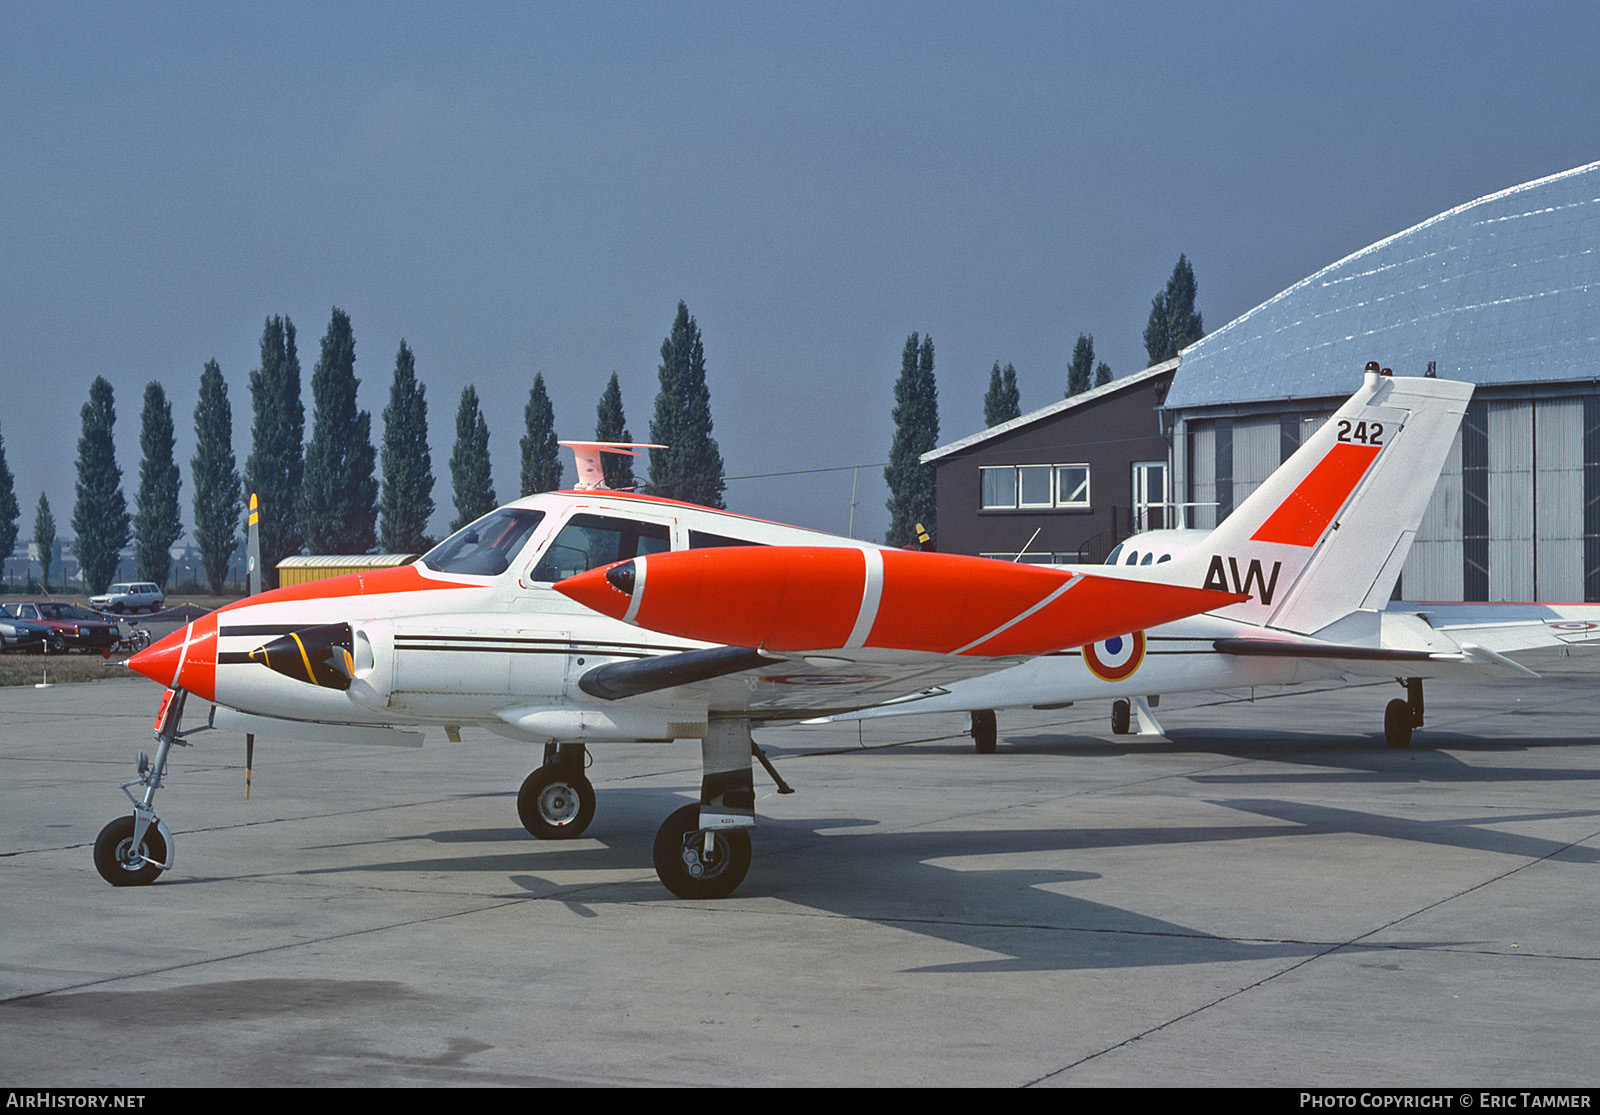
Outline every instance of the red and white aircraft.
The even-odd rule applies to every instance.
[[[1248,602],[1046,655],[1005,671],[914,694],[888,705],[828,719],[860,719],[934,712],[969,711],[978,752],[992,752],[997,741],[995,709],[1056,706],[1099,698],[1113,699],[1112,731],[1126,734],[1136,719],[1140,735],[1165,734],[1150,705],[1161,694],[1267,687],[1337,679],[1395,678],[1407,691],[1384,708],[1385,738],[1391,747],[1406,747],[1424,715],[1423,679],[1461,675],[1538,677],[1509,655],[1600,642],[1600,604],[1390,602],[1397,579],[1428,504],[1472,390],[1471,385],[1433,379],[1369,378],[1363,416],[1349,415],[1349,404],[1301,450],[1320,455],[1331,447],[1352,455],[1385,445],[1354,494],[1383,493],[1349,502],[1313,562],[1245,561],[1212,532],[1170,529],[1129,537],[1097,569],[1156,566],[1182,558],[1207,565],[1202,585],[1246,591]]]
[[[1402,490],[1369,482],[1419,423],[1439,422],[1447,400],[1428,394],[1390,406],[1391,384],[1372,375],[1323,433],[1310,441],[1210,536],[1225,569],[1262,570],[1224,584],[1208,559],[1194,554],[1156,566],[1057,569],[950,555],[902,551],[662,499],[589,487],[519,499],[462,529],[410,566],[340,577],[256,595],[200,618],[129,660],[129,666],[164,686],[155,762],[141,759],[133,812],[108,823],[95,844],[96,867],[114,885],[147,884],[172,865],[173,839],[152,805],[189,694],[211,704],[207,726],[317,741],[419,744],[430,727],[456,739],[465,724],[544,746],[544,762],[522,785],[517,808],[528,831],[542,838],[576,837],[594,816],[595,794],[584,773],[587,746],[608,741],[702,741],[702,799],[671,814],[656,837],[653,862],[665,886],[683,897],[720,897],[733,891],[748,870],[754,809],[751,725],[846,712],[1003,670],[1068,647],[1098,643],[1180,618],[1276,598],[1326,555],[1341,553],[1338,518],[1354,501],[1392,503]],[[598,475],[598,452],[622,447],[585,443],[576,446],[583,478]]]

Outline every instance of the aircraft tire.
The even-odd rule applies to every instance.
[[[1113,734],[1120,735],[1129,734],[1131,722],[1131,703],[1125,699],[1114,700],[1112,707],[1111,728]]]
[[[1405,700],[1397,698],[1390,701],[1386,706],[1384,720],[1385,739],[1387,746],[1398,749],[1409,748],[1413,727],[1413,717],[1410,706]]]
[[[678,897],[695,900],[727,897],[742,883],[750,866],[752,853],[749,832],[744,830],[721,830],[713,833],[713,855],[708,861],[703,850],[704,831],[699,828],[699,803],[691,803],[672,813],[659,829],[653,847],[653,861],[658,877],[666,888]]]
[[[975,749],[978,754],[995,754],[997,742],[997,723],[995,710],[973,710],[970,715],[971,719],[970,735],[974,741]]]
[[[530,834],[541,840],[575,839],[585,831],[593,818],[596,806],[596,797],[591,783],[580,773],[570,773],[556,766],[546,766],[534,770],[522,784],[517,797],[517,807],[520,820]]]
[[[141,861],[137,866],[130,866],[126,858],[133,851],[132,844],[135,822],[131,815],[124,815],[109,822],[98,835],[94,845],[93,860],[99,873],[110,885],[122,887],[150,885],[162,874],[163,868]],[[168,857],[166,841],[155,826],[151,825],[147,828],[140,852],[152,859],[166,862]]]

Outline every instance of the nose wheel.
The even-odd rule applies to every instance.
[[[122,887],[150,885],[161,875],[168,860],[168,844],[156,825],[149,825],[141,836],[135,838],[136,820],[132,815],[126,815],[114,819],[103,828],[95,841],[93,859],[98,872],[110,885]]]

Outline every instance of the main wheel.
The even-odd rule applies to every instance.
[[[997,725],[995,710],[976,710],[970,713],[971,719],[970,733],[975,745],[975,749],[978,754],[992,754],[996,752],[997,736]]]
[[[1407,748],[1411,740],[1413,728],[1413,716],[1409,703],[1403,699],[1395,698],[1386,705],[1384,720],[1385,738],[1388,746],[1392,748]]]
[[[133,841],[135,822],[132,816],[124,815],[108,823],[97,836],[93,855],[95,866],[103,878],[114,886],[141,886],[150,884],[163,873],[163,868],[144,861],[141,856],[163,863],[169,858],[165,839],[153,823],[147,828],[142,843],[135,847]]]
[[[720,898],[731,894],[745,878],[751,862],[751,843],[748,830],[712,830],[711,851],[706,850],[706,831],[699,827],[700,804],[694,802],[672,813],[658,830],[653,849],[653,863],[659,878],[669,891],[681,898],[692,899]]]
[[[1129,734],[1131,723],[1131,703],[1125,699],[1118,699],[1113,702],[1112,708],[1111,725],[1113,734],[1121,735]]]
[[[596,805],[595,793],[591,784],[581,773],[573,773],[556,766],[545,766],[535,770],[525,780],[518,793],[517,808],[522,823],[530,834],[544,840],[576,838],[584,832],[592,820]]]

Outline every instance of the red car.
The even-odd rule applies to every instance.
[[[56,634],[48,643],[50,652],[77,650],[107,652],[120,641],[120,630],[116,624],[96,618],[86,611],[66,603],[54,601],[32,602],[8,603],[0,606],[0,612],[12,617],[45,625]]]

